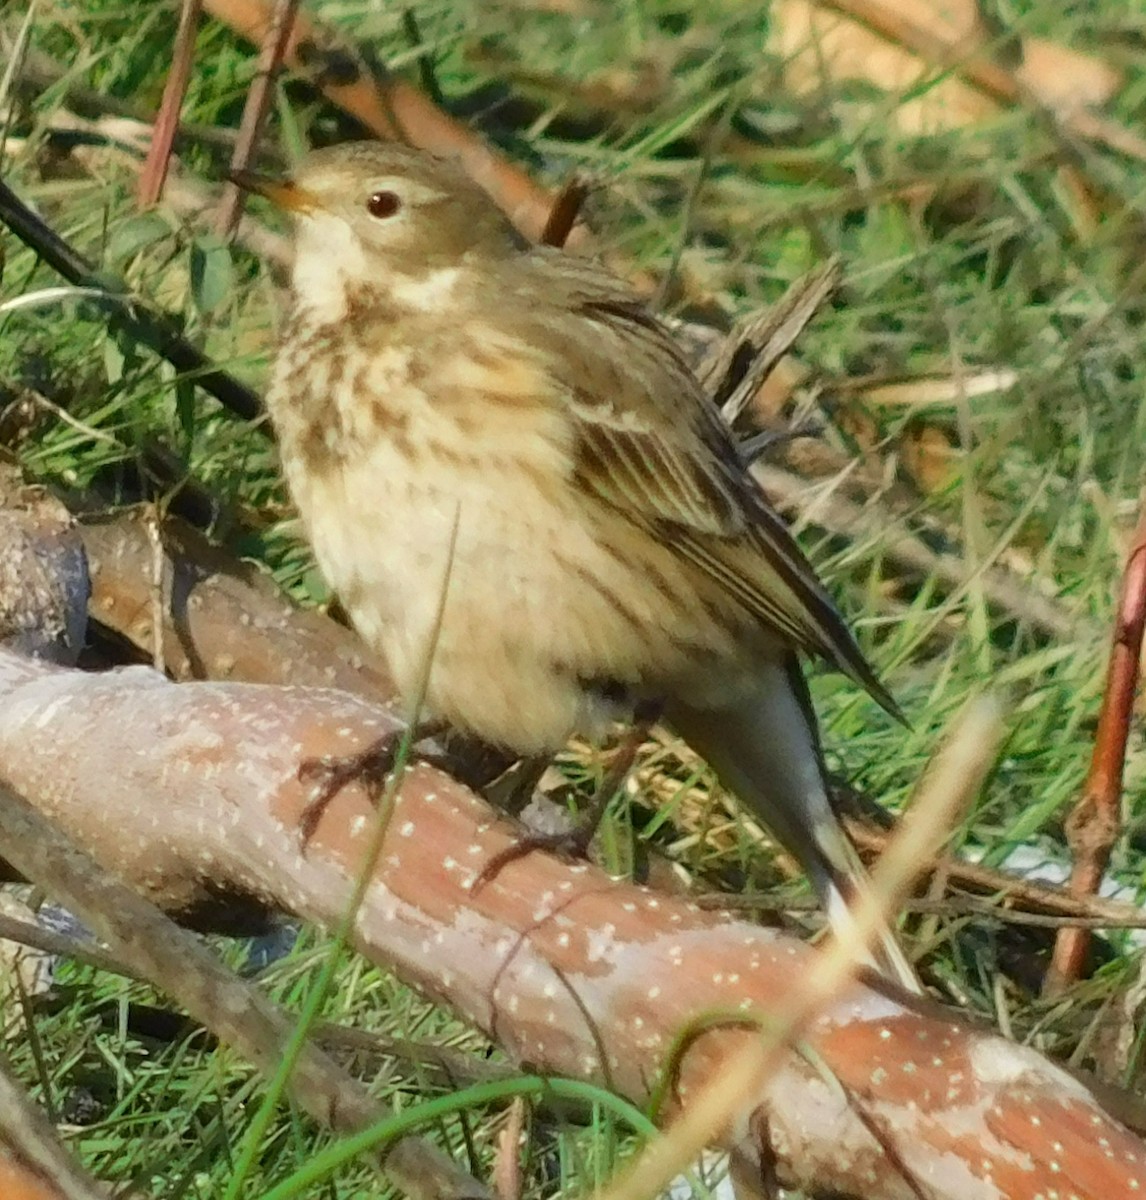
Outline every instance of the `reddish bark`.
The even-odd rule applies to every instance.
[[[643,1099],[662,1068],[671,1040],[693,1017],[714,1010],[774,1012],[789,1002],[815,951],[775,933],[538,854],[511,865],[476,895],[469,888],[481,866],[514,835],[482,802],[442,773],[418,766],[404,781],[353,937],[359,949],[491,1033],[515,1059],[548,1071],[603,1080],[635,1099]],[[296,776],[300,757],[360,747],[388,725],[386,712],[333,690],[226,684],[170,684],[145,667],[95,676],[52,668],[5,653],[0,655],[0,772],[108,867],[169,910],[200,919],[281,908],[327,925],[338,919],[361,866],[372,810],[362,792],[351,787],[329,806],[304,857],[299,853],[297,823],[307,797]],[[1146,1184],[1141,1143],[1107,1115],[1079,1083],[1034,1053],[868,982],[856,982],[811,1024],[805,1039],[835,1080],[792,1052],[724,1140],[762,1171],[802,1185],[869,1197],[998,1198],[1059,1192],[1108,1200]],[[725,1027],[697,1038],[683,1059],[676,1098],[684,1100],[753,1034]]]
[[[64,1193],[23,1164],[0,1147],[0,1194],[7,1200],[68,1200]]]

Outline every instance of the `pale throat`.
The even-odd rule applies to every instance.
[[[429,268],[415,274],[390,268],[382,256],[366,254],[350,226],[345,221],[327,214],[313,213],[302,218],[298,226],[292,275],[292,289],[297,303],[319,324],[336,323],[346,318],[353,294],[367,289],[381,294],[392,304],[419,312],[430,312],[441,309],[454,296],[463,271],[456,265]]]

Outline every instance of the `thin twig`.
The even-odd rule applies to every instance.
[[[90,425],[75,417],[64,408],[33,388],[22,387],[18,394],[17,402],[26,402],[49,413],[65,424],[94,441],[113,446],[120,450],[126,449],[126,445],[119,439],[103,430]]]
[[[594,185],[593,180],[583,172],[574,172],[568,178],[555,198],[538,240],[541,244],[558,248],[565,245],[584,204]]]
[[[147,208],[157,203],[162,193],[167,174],[184,98],[190,78],[197,27],[203,0],[182,0],[179,22],[173,47],[171,67],[168,72],[163,95],[156,118],[146,162],[138,180],[137,197],[139,208]]]
[[[232,173],[249,168],[270,103],[275,82],[282,67],[288,37],[292,29],[299,0],[276,0],[272,17],[261,44],[256,75],[249,88],[240,123],[239,136],[229,165]],[[225,238],[230,238],[237,226],[244,202],[244,192],[229,180],[224,186],[216,222],[218,233]]]
[[[1075,897],[1094,895],[1103,879],[1120,826],[1120,810],[1125,754],[1140,668],[1143,633],[1146,626],[1146,511],[1143,507],[1124,571],[1105,688],[1089,771],[1084,790],[1066,823],[1067,841],[1075,858],[1069,888]],[[1058,993],[1080,976],[1090,944],[1089,932],[1079,926],[1060,931],[1045,988],[1049,994]]]
[[[1110,928],[1124,924],[1132,926],[1141,910],[1130,904],[1097,896],[1071,897],[1059,886],[1024,879],[984,865],[941,855],[925,869],[942,871],[952,885],[977,891],[1050,914],[1101,920]],[[868,823],[845,818],[845,824],[850,837],[861,851],[874,857],[880,856],[895,834],[874,827]]]
[[[1128,929],[1146,929],[1146,911],[1124,903],[1125,915],[1085,915],[1086,901],[1078,903],[1078,913],[1050,914],[1006,907],[1004,903],[971,896],[949,894],[944,897],[906,898],[899,906],[900,912],[939,916],[951,919],[973,916],[983,916],[1003,924],[1037,928],[1061,929],[1066,926],[1077,926],[1092,930]],[[765,894],[748,894],[706,893],[695,897],[693,903],[706,910],[794,915],[819,913],[822,909],[820,902],[811,896],[785,899]],[[1064,892],[1062,896],[1065,903],[1075,903]]]

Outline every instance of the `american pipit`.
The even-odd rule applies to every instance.
[[[592,261],[526,243],[488,197],[457,166],[400,146],[363,143],[312,153],[289,182],[244,181],[297,215],[291,301],[267,403],[279,436],[283,468],[320,565],[365,639],[384,653],[399,688],[409,697],[427,677],[426,708],[436,718],[524,756],[554,754],[576,730],[593,737],[640,707],[653,707],[800,860],[838,922],[863,873],[829,803],[817,726],[797,653],[818,653],[896,711],[807,560],[750,476],[741,454],[666,328],[623,283]],[[885,950],[899,972],[911,976],[893,942]]]

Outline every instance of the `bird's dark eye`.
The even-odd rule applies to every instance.
[[[380,219],[386,219],[395,215],[402,207],[402,200],[394,191],[382,190],[371,194],[366,203],[367,211],[374,217]]]

